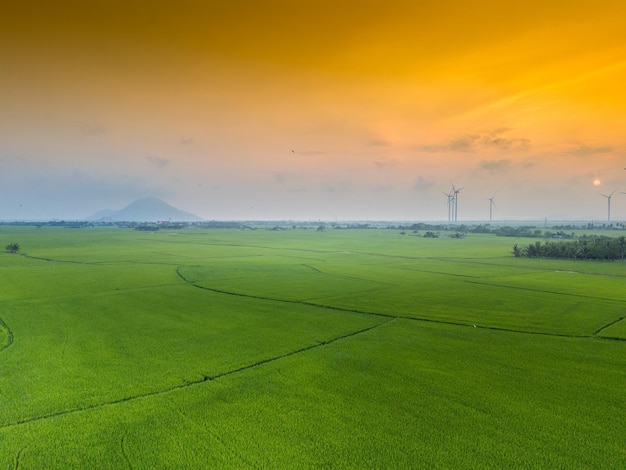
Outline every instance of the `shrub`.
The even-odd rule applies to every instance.
[[[6,251],[10,253],[17,253],[19,250],[19,244],[17,243],[9,243],[5,248]]]

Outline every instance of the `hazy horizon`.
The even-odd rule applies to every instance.
[[[537,226],[574,225],[581,225],[589,223],[600,226],[607,223],[606,219],[601,218],[597,219],[593,218],[563,219],[553,218],[517,219],[513,218],[505,219],[458,219],[455,223],[454,219],[447,219],[447,213],[445,219],[394,219],[384,218],[342,219],[273,218],[203,218],[199,221],[180,219],[180,221],[193,222],[208,222],[215,221],[219,222],[282,223],[335,223],[339,224],[354,223],[391,223],[410,224],[414,223],[441,224],[451,226],[491,224],[495,226],[528,224]],[[137,218],[127,219],[117,218],[111,219],[109,212],[120,212],[142,199],[152,199],[154,196],[147,196],[136,200],[122,207],[101,209],[84,217],[70,218],[47,217],[24,219],[0,219],[0,223],[24,223],[65,221],[70,222],[127,222],[132,221],[139,222],[153,219]],[[176,210],[189,213],[193,216],[198,216],[180,207],[171,206]],[[617,220],[612,217],[611,224],[621,225],[623,221]],[[169,205],[167,201],[155,198]],[[164,221],[169,217],[163,216]]]
[[[0,8],[0,157],[0,220],[79,220],[105,209],[120,209],[139,197],[152,196],[208,220],[384,220],[447,221],[447,193],[453,184],[459,188],[458,222],[489,220],[489,198],[494,197],[493,220],[607,220],[607,195],[616,190],[611,201],[611,221],[626,221],[626,139],[622,126],[626,113],[626,5],[622,2],[526,2],[515,6],[493,1],[384,2],[318,1],[147,2],[143,1],[15,2]]]

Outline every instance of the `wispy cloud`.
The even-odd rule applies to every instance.
[[[476,168],[480,171],[485,171],[495,173],[503,172],[511,168],[512,163],[511,160],[505,159],[498,160],[484,160],[480,162]]]
[[[472,153],[487,150],[525,150],[530,148],[531,140],[526,138],[509,138],[504,135],[511,130],[507,128],[497,128],[497,129],[462,135],[451,139],[447,142],[442,144],[421,146],[417,149],[423,152],[428,153],[454,152],[463,153]]]
[[[606,146],[591,147],[584,144],[579,145],[571,148],[565,149],[564,154],[569,155],[580,157],[585,157],[600,154],[605,154],[610,153],[614,150],[610,147]]]
[[[334,181],[326,181],[322,183],[323,189],[328,192],[333,193],[344,193],[352,191],[354,189],[354,185],[351,181],[347,180],[338,180]]]
[[[469,152],[474,151],[478,144],[480,140],[480,135],[473,134],[475,135],[467,135],[458,137],[450,141],[444,148],[448,148],[446,149],[457,152]]]
[[[158,156],[146,156],[147,161],[151,164],[161,169],[165,167],[170,164],[169,160]]]
[[[427,191],[431,189],[435,184],[433,180],[426,178],[422,176],[420,176],[414,181],[413,185],[414,189],[418,191]]]
[[[524,138],[505,138],[503,135],[511,130],[507,128],[498,128],[483,135],[480,140],[479,143],[486,146],[489,146],[504,150],[513,149],[525,149],[529,148],[531,143],[530,139]]]
[[[391,168],[397,165],[398,161],[395,159],[391,159],[393,160],[375,161],[373,162],[374,164],[378,170],[383,170]]]
[[[383,139],[373,139],[368,142],[368,146],[383,147],[387,147],[391,145],[392,144],[388,141]]]

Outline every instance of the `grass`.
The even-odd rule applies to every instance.
[[[622,411],[626,403],[626,328],[623,287],[626,264],[519,259],[510,255],[511,240],[480,234],[463,239],[428,239],[404,236],[393,230],[291,230],[286,232],[209,230],[145,233],[116,229],[71,230],[0,227],[0,239],[17,240],[26,256],[0,253],[0,397],[0,468],[372,468],[491,468],[495,467],[618,468],[626,465]]]

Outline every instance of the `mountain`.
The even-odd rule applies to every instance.
[[[183,222],[199,221],[203,219],[191,213],[183,211],[174,207],[155,197],[139,198],[120,210],[103,210],[99,211],[86,219],[92,221],[120,221],[153,222],[160,221]]]

